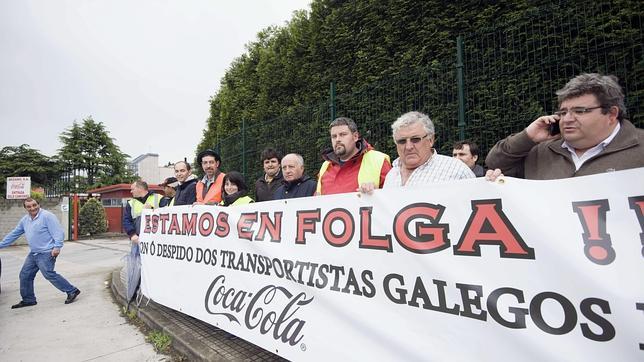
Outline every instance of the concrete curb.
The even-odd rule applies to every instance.
[[[136,311],[136,315],[148,326],[153,329],[160,330],[172,337],[172,347],[191,361],[214,361],[218,362],[231,361],[285,361],[285,359],[211,325],[184,314],[151,301],[146,304],[145,298],[138,308],[135,302],[130,304],[130,309]],[[120,304],[126,306],[125,293],[125,287],[122,277],[122,270],[118,269],[112,272],[112,278],[111,288],[113,294]]]

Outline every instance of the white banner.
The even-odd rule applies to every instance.
[[[644,168],[554,181],[534,181],[506,178],[502,184],[473,179],[422,187],[375,191],[374,195],[345,194],[260,203],[236,207],[183,206],[144,212],[141,240],[143,293],[157,302],[210,323],[290,360],[372,360],[385,361],[416,360],[519,361],[572,360],[644,360]]]

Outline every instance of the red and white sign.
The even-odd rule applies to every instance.
[[[141,239],[143,293],[157,302],[207,322],[291,360],[444,361],[644,360],[644,168],[554,181],[534,181],[506,178],[503,183],[491,183],[480,178],[413,188],[378,190],[373,195],[345,194],[258,203],[236,207],[189,206],[144,210]]]
[[[30,197],[31,187],[31,181],[30,177],[7,177],[6,199],[25,199]]]

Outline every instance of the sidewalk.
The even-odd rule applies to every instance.
[[[123,264],[121,258],[129,248],[127,240],[106,239],[77,242],[66,242],[56,263],[56,271],[82,291],[75,303],[64,305],[66,295],[55,288],[38,273],[35,280],[35,289],[38,305],[12,310],[10,306],[20,301],[18,275],[28,251],[28,246],[13,246],[0,250],[2,262],[0,305],[0,361],[165,361],[168,357],[156,353],[153,348],[135,326],[131,325],[120,314],[119,306],[114,304],[109,287],[109,278],[112,271]]]
[[[18,274],[28,250],[28,246],[14,246],[0,250],[2,262],[0,305],[0,361],[167,361],[169,357],[156,353],[137,328],[120,315],[121,305],[114,304],[113,295],[120,304],[125,305],[125,272],[122,258],[129,250],[129,240],[112,238],[66,242],[56,264],[56,271],[80,289],[81,293],[76,301],[68,306],[63,303],[66,296],[55,288],[38,273],[35,282],[35,289],[38,302],[36,306],[12,310],[10,306],[20,301]],[[172,347],[191,361],[284,361],[280,357],[209,324],[151,301],[144,297],[138,308],[135,302],[129,307],[152,329],[161,330],[172,337]]]
[[[136,311],[138,316],[151,328],[161,330],[172,337],[172,347],[182,354],[190,361],[284,361],[286,360],[255,345],[204,322],[187,315],[151,301],[143,297],[138,308],[135,302],[131,303],[130,309]],[[112,291],[121,304],[126,305],[125,297],[126,273],[124,268],[120,268],[112,272]]]

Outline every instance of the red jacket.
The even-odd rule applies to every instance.
[[[360,181],[364,181],[373,182],[377,188],[382,188],[386,175],[392,167],[389,156],[376,150],[363,139],[361,139],[356,143],[360,151],[350,159],[346,161],[341,165],[339,159],[332,149],[326,150],[321,156],[327,161],[321,166],[318,184],[317,193],[321,195],[354,192],[358,189],[359,183],[358,179],[360,173],[361,167],[373,167],[373,164],[370,165],[366,163],[363,166],[363,161],[367,153],[374,153],[369,155],[374,159],[380,160],[378,166],[379,172],[369,172],[376,177],[371,177]]]

